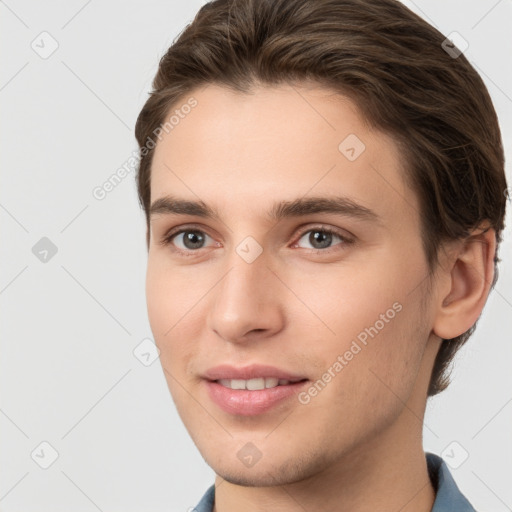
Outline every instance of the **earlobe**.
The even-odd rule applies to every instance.
[[[496,248],[496,241],[495,230],[486,226],[474,230],[468,238],[461,244],[460,248],[451,260],[451,265],[443,272],[447,272],[443,277],[449,281],[449,291],[439,296],[440,303],[433,329],[434,333],[443,339],[452,339],[464,333],[474,325],[481,313],[486,302],[494,278],[494,259]]]

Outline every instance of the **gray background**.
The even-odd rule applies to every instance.
[[[0,436],[2,459],[0,466],[0,511],[185,511],[196,504],[214,477],[188,436],[174,408],[158,359],[147,367],[133,352],[143,340],[152,336],[147,318],[144,286],[146,259],[144,216],[138,206],[133,171],[101,201],[91,193],[125,163],[137,147],[133,133],[135,119],[146,98],[160,57],[202,4],[199,0],[183,2],[155,0],[141,2],[102,1],[9,2],[0,2],[0,35],[4,61],[0,72],[2,186],[0,190],[1,253],[0,298],[3,313],[0,368]],[[478,510],[501,512],[512,509],[512,371],[512,296],[511,229],[508,225],[500,254],[504,258],[497,287],[492,291],[477,330],[458,357],[450,388],[428,404],[424,433],[424,447],[451,460],[456,481]],[[456,30],[470,43],[465,53],[484,78],[500,118],[508,160],[512,157],[512,37],[512,1],[419,1],[405,3],[447,35]],[[40,443],[48,442],[59,456],[46,470],[40,466],[52,463],[52,449]],[[48,241],[47,237],[58,251],[53,255]],[[59,46],[51,56],[52,44]],[[507,178],[512,183],[509,163]]]

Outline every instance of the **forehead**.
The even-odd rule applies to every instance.
[[[168,194],[192,200],[200,199],[219,207],[253,210],[276,200],[290,200],[307,195],[344,195],[385,215],[400,215],[406,209],[418,210],[415,198],[403,179],[403,162],[397,145],[391,137],[369,127],[351,100],[332,91],[318,86],[287,85],[259,87],[248,93],[240,93],[214,84],[193,91],[172,107],[167,118],[174,113],[175,123],[168,133],[163,133],[153,156],[151,182],[151,202]],[[194,108],[182,108],[193,98]]]

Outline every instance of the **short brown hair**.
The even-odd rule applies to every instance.
[[[163,124],[170,109],[197,87],[215,83],[243,93],[260,84],[298,83],[311,80],[352,99],[370,125],[391,135],[402,149],[407,170],[405,178],[419,198],[423,246],[431,273],[438,263],[438,251],[443,241],[462,239],[485,220],[496,232],[497,245],[501,242],[508,193],[504,169],[504,155],[497,117],[490,97],[482,80],[463,54],[458,55],[446,52],[445,36],[396,0],[217,0],[205,4],[161,59],[151,92],[137,119],[135,132],[140,148],[140,164],[137,177],[139,199],[146,215],[149,239],[150,178],[153,147],[148,144]],[[449,367],[456,352],[475,330],[476,324],[460,336],[443,341],[435,361],[427,396],[432,396],[444,390],[449,384]],[[497,266],[499,259],[496,250],[493,288],[498,277]]]

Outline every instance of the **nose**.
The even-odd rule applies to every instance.
[[[273,336],[283,328],[285,321],[283,304],[280,299],[284,297],[283,284],[268,264],[267,258],[262,254],[254,261],[250,263],[245,261],[235,253],[229,262],[229,268],[224,277],[212,291],[207,323],[209,329],[226,341],[233,343],[244,343]]]

